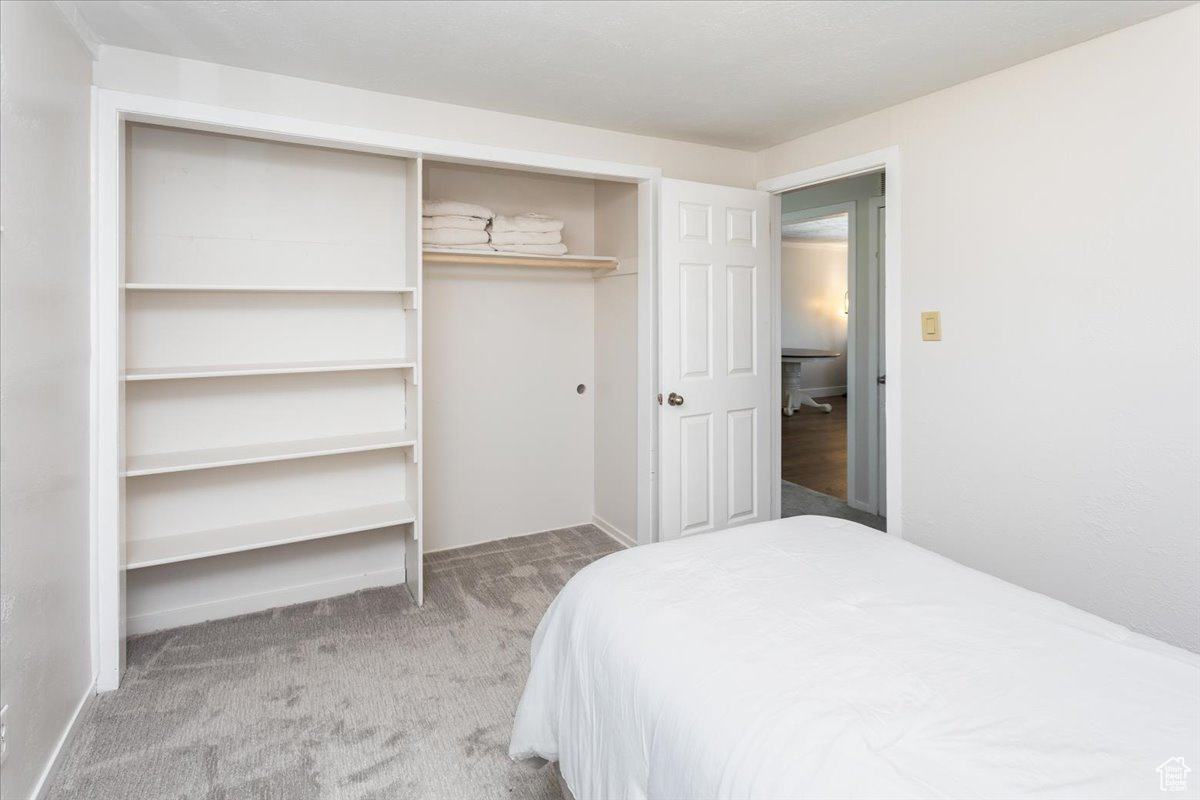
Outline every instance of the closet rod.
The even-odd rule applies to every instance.
[[[620,263],[618,259],[610,257],[584,256],[544,256],[496,252],[437,250],[425,249],[423,262],[428,263],[529,267],[542,268],[567,268],[601,270],[609,270],[618,268]]]

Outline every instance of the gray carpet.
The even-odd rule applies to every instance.
[[[386,588],[148,635],[130,640],[124,686],[95,700],[48,794],[55,799],[126,800],[275,798],[284,799],[556,798],[561,796],[552,767],[508,760],[507,745],[516,706],[527,675],[530,638],[542,614],[564,582],[585,564],[621,548],[595,527],[583,526],[429,555],[426,562],[426,604],[417,609],[403,587]]]
[[[785,480],[782,481],[781,516],[788,517],[806,515],[820,515],[841,518],[857,522],[882,531],[886,531],[886,522],[885,518],[855,509],[842,500]]]

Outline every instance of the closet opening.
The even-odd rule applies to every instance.
[[[653,233],[658,170],[562,156],[512,151],[206,106],[182,107],[156,97],[97,91],[97,234],[93,283],[96,320],[94,471],[99,689],[116,689],[123,673],[125,636],[382,587],[405,585],[419,607],[424,597],[423,552],[585,524],[627,545],[654,542],[657,326]],[[507,216],[533,210],[562,221],[562,254],[426,247],[423,201],[440,196],[487,204]]]
[[[639,194],[637,184],[424,159],[423,192],[427,211],[471,211],[496,217],[485,225],[457,213],[427,219],[424,258],[424,360],[425,550],[432,551],[591,523],[628,545],[638,542]],[[520,215],[532,213],[545,219],[527,226]],[[521,233],[515,227],[545,228]]]

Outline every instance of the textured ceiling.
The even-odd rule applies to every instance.
[[[1030,59],[1190,4],[1155,0],[930,1],[786,2],[420,2],[233,2],[65,1],[92,31],[97,42],[421,98],[636,133],[756,150]]]
[[[848,214],[843,213],[802,222],[784,223],[782,227],[782,238],[786,241],[811,242],[848,242]]]

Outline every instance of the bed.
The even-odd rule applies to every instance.
[[[808,515],[618,552],[584,568],[568,583],[544,615],[533,641],[530,675],[518,709],[510,744],[511,757],[556,760],[566,785],[578,800],[630,798],[1070,798],[1161,797],[1159,767],[1174,759],[1200,766],[1200,657],[851,522]],[[1197,797],[1200,772],[1187,790],[1167,796]]]

